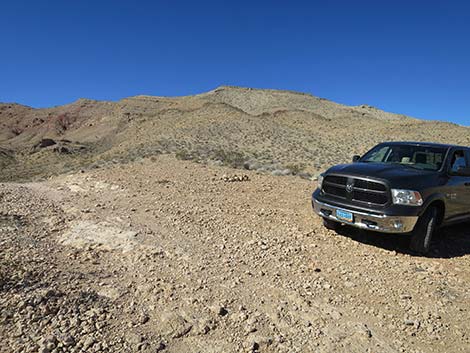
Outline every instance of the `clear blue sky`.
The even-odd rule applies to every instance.
[[[429,119],[447,120],[470,126],[470,2],[466,1],[385,0],[365,1],[242,1],[119,1],[31,1],[2,1],[0,17],[0,101],[17,102],[36,107],[64,104],[81,97],[112,100],[138,94],[161,95],[186,95],[206,91],[221,85],[236,85],[260,88],[288,89],[306,92],[350,105],[369,104],[391,111]]]

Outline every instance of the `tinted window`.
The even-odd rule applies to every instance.
[[[382,144],[375,147],[364,155],[360,160],[360,162],[368,162],[383,163],[398,164],[418,169],[438,171],[441,167],[445,158],[446,148],[425,146],[408,145]]]

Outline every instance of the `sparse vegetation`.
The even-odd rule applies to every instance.
[[[228,151],[220,149],[216,150],[212,152],[214,153],[210,156],[210,160],[211,159],[222,162],[225,165],[230,166],[234,168],[242,168],[244,164],[245,160],[245,158],[243,154],[239,152],[232,150],[228,150]]]
[[[199,96],[171,99],[142,96],[125,99],[115,103],[91,101],[79,101],[71,105],[48,109],[33,109],[16,105],[0,106],[4,110],[8,111],[11,120],[2,121],[5,125],[22,132],[17,136],[5,129],[0,130],[0,146],[11,148],[17,160],[0,155],[0,180],[23,180],[112,163],[124,163],[164,153],[174,154],[178,159],[195,161],[199,163],[212,163],[276,174],[313,175],[322,171],[331,165],[348,162],[353,154],[362,154],[376,143],[387,140],[423,140],[470,145],[470,129],[447,123],[422,121],[363,107],[348,107],[307,95],[271,90],[255,90],[221,87],[211,93]],[[65,147],[62,158],[49,153],[29,154],[30,148],[46,137],[52,138]],[[69,149],[63,138],[87,147],[85,151],[77,151],[66,155]],[[51,119],[60,122],[59,133],[50,123]]]
[[[194,159],[193,155],[189,152],[185,150],[180,150],[175,153],[176,158],[180,159],[181,160],[190,160]]]
[[[297,175],[303,172],[305,168],[305,164],[303,163],[299,163],[301,164],[290,164],[286,165],[286,169],[289,169],[292,173],[293,175]]]

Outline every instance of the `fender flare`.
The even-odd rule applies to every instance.
[[[442,220],[445,219],[446,205],[446,198],[444,194],[440,193],[436,193],[429,196],[424,203],[419,214],[420,218],[426,211],[430,205],[436,201],[441,201],[444,205],[444,213],[442,216]]]

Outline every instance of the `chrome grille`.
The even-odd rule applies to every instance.
[[[333,175],[329,175],[324,178],[322,190],[325,195],[329,195],[333,197],[362,203],[381,205],[385,205],[389,200],[389,193],[386,185],[382,183],[364,179],[343,176]]]

